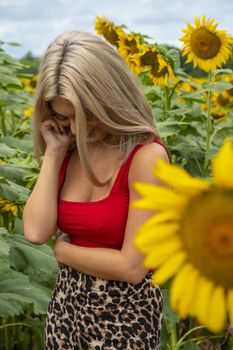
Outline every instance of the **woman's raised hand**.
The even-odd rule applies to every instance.
[[[46,149],[53,153],[55,153],[66,152],[69,146],[74,139],[74,137],[71,131],[70,127],[65,127],[57,122],[56,120],[52,119],[47,119],[41,123],[40,130],[43,137],[47,146],[47,148]]]

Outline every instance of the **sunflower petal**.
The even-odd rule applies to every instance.
[[[232,289],[228,291],[227,300],[227,304],[229,312],[230,324],[230,325],[233,329],[233,289]]]
[[[180,251],[175,254],[168,259],[166,261],[163,265],[159,267],[155,274],[153,276],[153,284],[162,284],[166,282],[169,279],[177,272],[181,265],[185,260],[186,259],[186,255],[184,252]]]
[[[146,247],[146,246],[150,247],[151,244],[155,244],[157,242],[162,241],[171,237],[178,231],[179,227],[180,226],[176,223],[166,223],[162,224],[159,224],[146,230],[139,229],[138,233],[136,237],[135,242],[136,246],[141,247]]]
[[[169,241],[158,244],[151,247],[149,251],[146,251],[149,253],[146,257],[144,261],[144,266],[148,268],[156,268],[173,254],[178,253],[176,252],[182,248],[182,246],[181,241],[177,238],[172,239],[174,240],[169,240]]]
[[[214,287],[213,283],[209,280],[202,276],[201,276],[198,281],[198,287],[196,297],[194,302],[192,306],[192,312],[193,316],[196,316],[199,321],[203,324],[207,324],[208,322],[209,317],[208,313],[209,307],[209,301],[211,296],[212,290],[213,292]]]
[[[160,212],[153,215],[148,219],[145,222],[140,228],[139,231],[141,231],[149,229],[158,224],[161,224],[167,222],[173,221],[177,221],[180,217],[180,213],[177,211],[169,211],[171,210],[164,212]]]
[[[133,201],[131,205],[132,208],[141,208],[148,209],[163,210],[165,207],[166,211],[168,208],[173,210],[176,209],[183,208],[187,201],[185,196],[179,195],[170,189],[161,186],[157,186],[152,184],[137,182],[135,182],[134,185],[135,188],[144,198]]]
[[[213,332],[217,332],[222,330],[225,324],[226,316],[226,305],[224,291],[223,287],[219,286],[214,289],[212,296],[211,294],[211,296],[208,309],[208,321],[207,325]]]
[[[157,167],[153,171],[156,177],[157,177],[162,181],[169,185],[186,194],[197,194],[204,190],[209,189],[209,184],[202,179],[194,178],[188,174],[185,170],[177,166],[171,165],[166,162],[162,160],[157,160]]]
[[[186,277],[186,285],[187,287],[185,291],[179,305],[179,313],[182,318],[184,318],[192,314],[192,308],[193,300],[195,300],[196,295],[196,291],[198,287],[198,280],[199,274],[197,270],[195,269],[190,270],[189,274]]]
[[[232,142],[230,138],[226,138],[222,146],[217,154],[212,161],[212,170],[214,178],[216,182],[220,187],[225,188],[233,189],[233,176],[229,176],[229,174],[233,174],[233,147]]]
[[[171,305],[174,310],[178,310],[179,308],[180,303],[182,300],[184,293],[186,289],[186,280],[190,273],[192,273],[192,268],[191,264],[187,263],[181,268],[174,278],[171,285],[170,294],[170,299]]]

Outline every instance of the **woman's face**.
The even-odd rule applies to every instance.
[[[57,122],[65,127],[70,127],[71,129],[72,134],[76,135],[75,116],[75,111],[73,106],[70,101],[62,97],[58,96],[50,102],[50,106],[52,110],[52,118],[56,120]]]

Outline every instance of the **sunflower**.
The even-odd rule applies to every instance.
[[[172,278],[170,293],[171,306],[183,317],[192,316],[212,331],[217,332],[224,328],[228,311],[231,324],[233,325],[233,195],[233,147],[232,142],[228,137],[212,161],[212,167],[213,179],[209,180],[198,178],[194,178],[183,169],[159,160],[154,171],[155,176],[169,187],[165,187],[135,182],[135,188],[143,197],[133,202],[133,208],[153,209],[157,212],[139,228],[135,241],[136,247],[145,255],[144,266],[149,269],[156,269],[151,280],[154,285],[163,283]]]
[[[142,42],[142,38],[138,35],[133,33],[128,34],[124,32],[120,32],[122,33],[119,33],[119,41],[118,50],[119,54],[123,57],[126,62],[131,70],[135,73],[138,74],[137,66],[134,59],[134,55],[138,53],[139,51],[139,46]]]
[[[25,110],[24,109],[23,115],[28,118],[32,117],[32,116],[34,112],[34,108],[31,106],[29,107]]]
[[[17,216],[19,208],[22,212],[21,207],[18,207],[15,203],[11,203],[7,202],[8,201],[2,198],[0,198],[0,206],[3,212],[7,212],[11,211],[14,216]]]
[[[124,32],[121,26],[116,26],[111,22],[106,19],[107,18],[96,16],[95,29],[97,33],[97,34],[101,35],[111,44],[116,47],[118,47],[119,37],[119,35],[124,33]]]
[[[119,46],[118,50],[119,52],[124,58],[130,55],[130,56],[136,54],[137,52],[138,54],[140,50],[139,46],[142,44],[142,40],[140,36],[136,34],[132,33],[128,34],[124,33],[121,33],[119,36]]]
[[[184,42],[182,49],[182,55],[188,55],[186,63],[193,61],[195,67],[197,66],[203,70],[208,72],[222,66],[228,59],[232,53],[231,45],[233,41],[232,37],[224,30],[217,30],[218,23],[214,23],[215,19],[207,19],[205,15],[201,18],[199,17],[195,18],[195,26],[190,25],[192,24],[187,23],[187,29],[182,30],[185,34],[180,40]]]
[[[146,70],[146,74],[152,81],[154,85],[168,86],[168,79],[174,80],[175,79],[173,71],[171,66],[161,54],[156,47],[151,46],[143,44],[139,47],[140,49],[139,53],[134,55],[134,59],[137,66],[137,72],[139,73]]]
[[[38,78],[38,75],[35,75],[34,77],[30,79],[28,78],[22,78],[20,79],[22,83],[23,83],[26,90],[28,92],[34,95],[35,93],[36,86]]]
[[[23,206],[15,203],[9,202],[5,199],[1,197],[0,198],[0,205],[1,209],[3,212],[7,212],[11,211],[14,216],[16,217],[18,213],[18,211],[23,211]]]
[[[225,91],[220,93],[213,92],[212,95],[212,102],[211,115],[213,119],[217,120],[224,119],[222,120],[227,119],[224,117],[227,117],[227,113],[230,109],[228,106],[230,102],[230,99],[226,92]]]

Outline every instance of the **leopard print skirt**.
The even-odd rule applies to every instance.
[[[116,349],[145,350],[160,349],[160,333],[161,329],[163,301],[161,291],[159,287],[153,287],[150,281],[151,273],[148,273],[144,279],[138,284],[132,284],[127,282],[106,280],[81,273],[68,266],[64,265],[60,267],[57,279],[48,308],[45,325],[45,350],[69,349],[70,350],[112,350]]]

